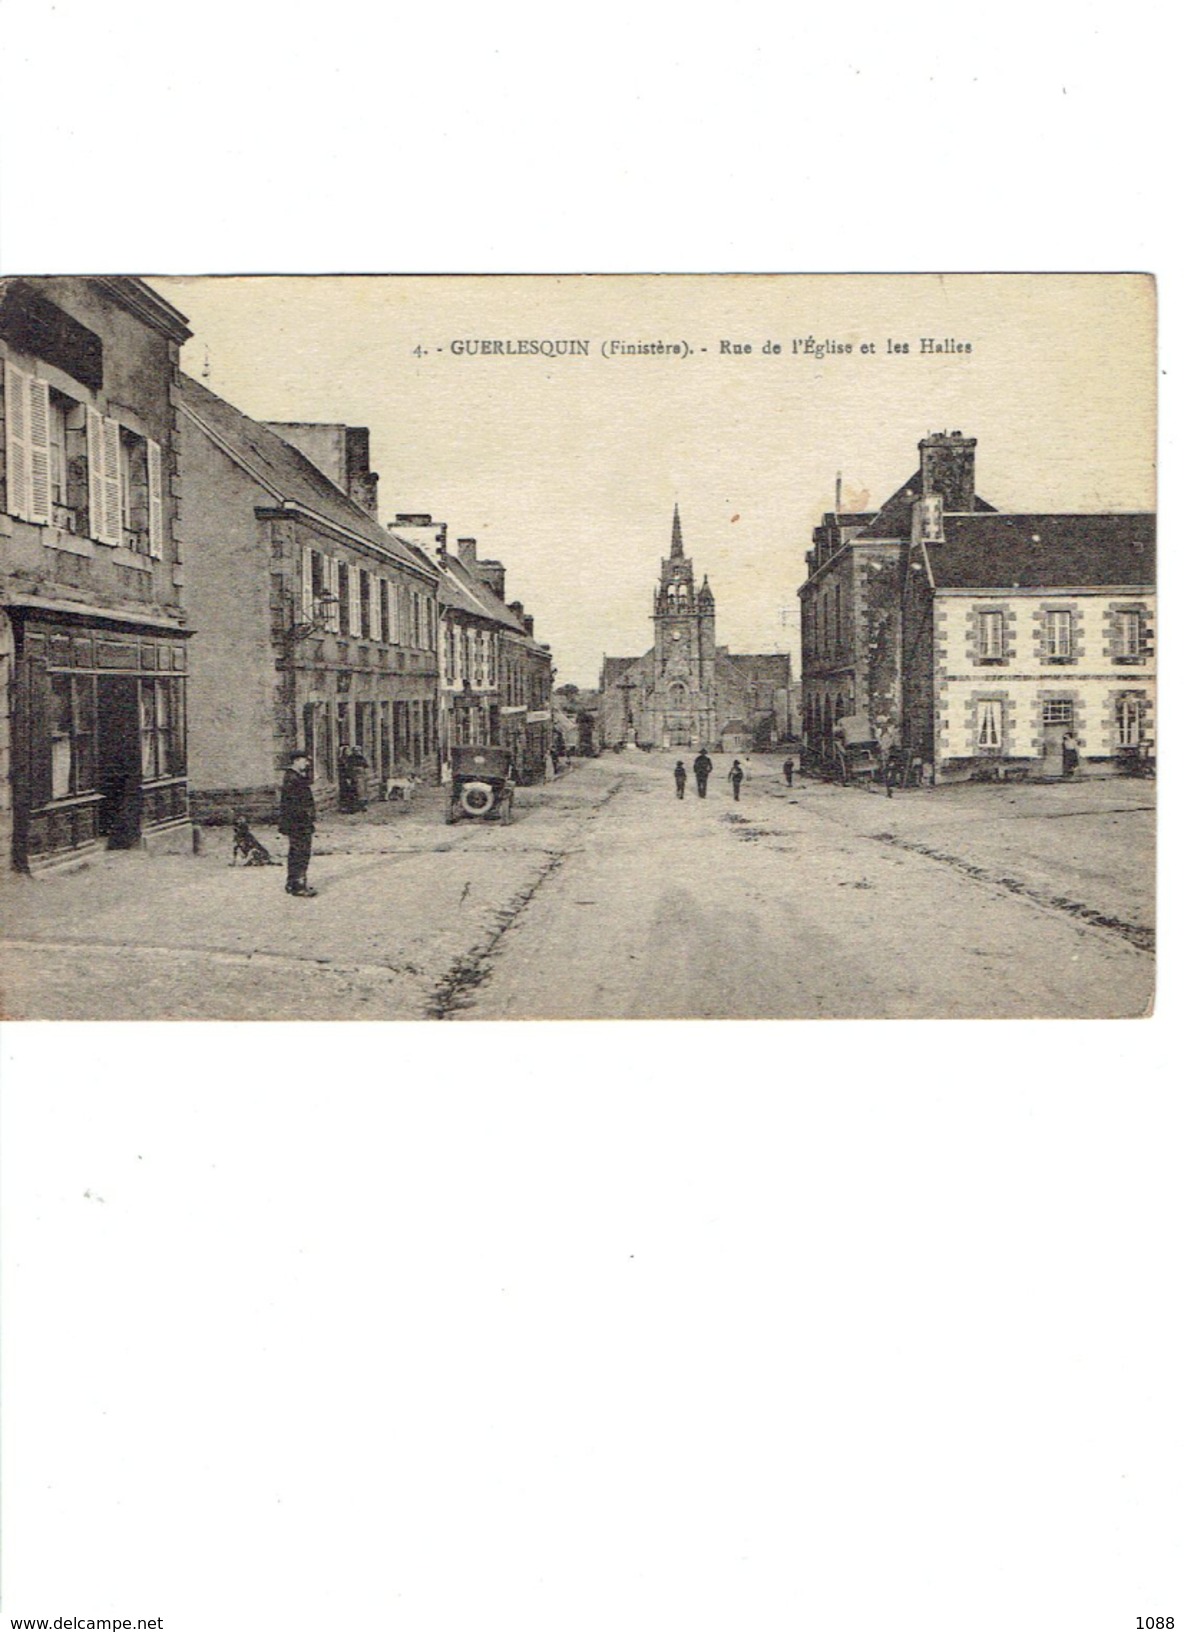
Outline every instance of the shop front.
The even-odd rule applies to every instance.
[[[10,606],[14,637],[11,767],[13,865],[32,872],[104,848],[182,848],[190,842],[185,715],[186,647],[182,632],[173,628],[142,628],[120,621]]]

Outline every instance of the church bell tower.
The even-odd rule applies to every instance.
[[[678,505],[674,509],[670,554],[662,559],[659,583],[654,596],[654,625],[652,715],[652,736],[660,745],[689,748],[713,743],[716,735],[714,687],[715,617],[714,600],[706,581],[696,590],[692,562],[685,556]]]

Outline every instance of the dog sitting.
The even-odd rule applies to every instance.
[[[420,784],[421,779],[413,774],[408,776],[388,779],[385,785],[385,797],[387,801],[402,802],[410,803],[414,791]]]
[[[233,843],[231,859],[229,865],[234,866],[241,857],[245,866],[268,866],[281,864],[257,838],[251,831],[245,817],[238,816],[233,819]]]

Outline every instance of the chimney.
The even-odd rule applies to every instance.
[[[477,574],[477,542],[474,537],[457,538],[456,544],[458,556],[463,566],[472,573]]]
[[[524,616],[524,609],[522,601],[516,601],[509,604],[509,610],[517,617],[521,620]]]
[[[476,563],[477,573],[481,580],[500,600],[504,601],[506,568],[499,560],[480,560]]]
[[[377,497],[378,475],[370,470],[370,433],[367,427],[346,427],[345,432],[345,464],[346,490],[350,498],[376,520],[378,512],[378,502]]]
[[[960,431],[932,433],[919,443],[921,466],[922,498],[938,496],[944,511],[950,513],[969,513],[974,510],[975,494],[975,457],[976,439],[963,437]]]
[[[533,638],[534,633],[534,618],[532,615],[522,614],[522,620],[527,636]]]

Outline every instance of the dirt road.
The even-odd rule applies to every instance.
[[[701,1018],[1127,1016],[1145,1012],[1153,992],[1152,820],[1147,784],[1114,781],[1062,786],[913,790],[894,799],[815,783],[786,790],[772,763],[754,758],[738,804],[718,774],[706,799],[675,799],[669,759],[632,753],[582,764],[555,784],[521,791],[515,825],[443,824],[435,791],[410,814],[384,809],[324,823],[314,857],[315,902],[286,897],[280,869],[229,869],[224,833],[199,857],[102,856],[81,874],[6,882],[0,894],[4,1011],[10,1018],[386,1018]]]

